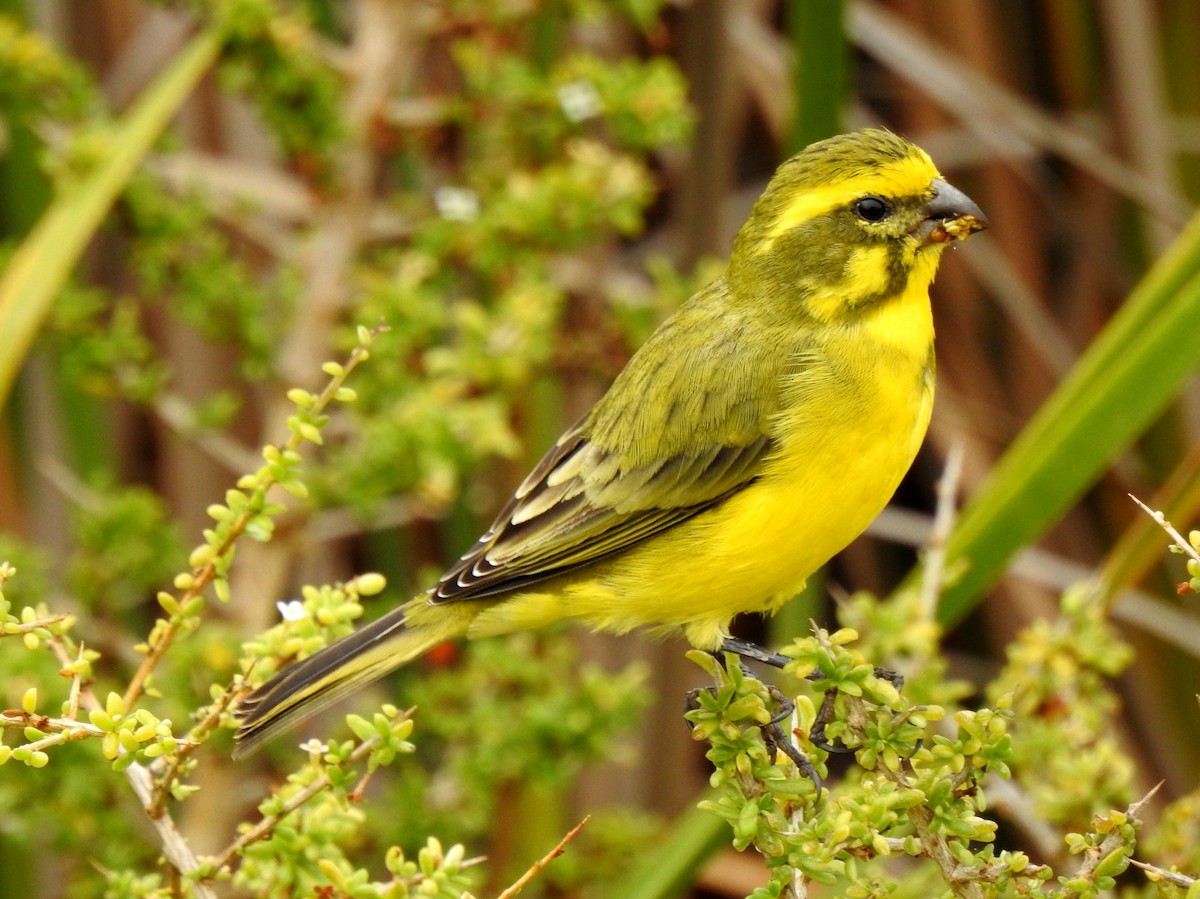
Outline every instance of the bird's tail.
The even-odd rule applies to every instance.
[[[239,704],[235,714],[243,721],[236,735],[235,758],[246,757],[272,736],[324,708],[343,696],[405,664],[439,643],[462,636],[474,615],[469,603],[428,606],[422,598],[396,609],[314,654],[282,670]]]

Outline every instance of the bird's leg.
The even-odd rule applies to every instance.
[[[773,755],[781,751],[794,763],[804,776],[808,777],[816,785],[818,795],[823,787],[823,780],[811,762],[794,744],[783,729],[782,722],[790,718],[795,708],[795,704],[773,685],[764,685],[778,709],[768,722],[760,727],[764,740]],[[692,711],[699,708],[698,697],[702,690],[715,694],[717,687],[689,689],[685,699],[685,710]],[[746,676],[753,678],[753,674],[743,662],[740,667]],[[712,653],[722,664],[726,663],[721,652]],[[689,720],[689,728],[694,727]]]
[[[795,703],[787,697],[774,685],[765,684],[768,694],[777,706],[777,711],[767,724],[761,728],[765,742],[774,754],[781,751],[788,756],[802,774],[813,782],[819,796],[823,787],[823,781],[812,763],[795,744],[783,728],[782,723],[790,719],[795,709]],[[752,676],[742,665],[745,674]]]
[[[835,712],[835,705],[838,694],[837,688],[830,688],[825,691],[821,705],[814,720],[809,736],[812,743],[827,752],[834,753],[848,753],[853,751],[843,745],[834,745],[825,739],[824,731],[828,723],[833,720]]]
[[[875,677],[890,682],[895,688],[898,691],[902,690],[905,682],[904,676],[900,673],[891,669],[880,667],[876,667],[873,672]]]
[[[813,764],[794,743],[781,725],[792,716],[796,706],[776,686],[766,684],[768,694],[777,707],[776,712],[767,723],[760,727],[764,740],[773,755],[782,751],[796,766],[801,773],[813,782],[819,795],[823,787],[823,781]],[[722,651],[712,653],[724,665],[723,652],[733,652],[743,658],[748,657],[771,664],[770,659],[782,660],[777,667],[786,662],[786,658],[751,644],[729,638],[722,647]],[[743,656],[736,650],[728,648],[731,642],[755,651],[754,655]],[[744,675],[754,679],[754,675],[743,661],[739,666]],[[688,703],[694,703],[697,691],[693,690],[688,693]]]
[[[777,724],[791,716],[795,705],[776,688],[770,685],[765,685],[772,699],[776,702],[780,709],[770,720],[769,724]],[[700,708],[698,697],[703,691],[715,696],[718,688],[714,686],[708,687],[699,687],[688,690],[685,696],[685,712],[695,711]],[[753,675],[746,665],[742,664],[741,669],[744,674],[753,679]],[[714,651],[710,653],[724,665],[724,660],[719,652]],[[694,725],[688,720],[688,729],[693,729]]]
[[[792,660],[781,654],[750,642],[731,637],[726,637],[719,648],[721,653],[732,653],[743,659],[750,659],[781,670]]]
[[[716,687],[698,687],[688,690],[685,696],[685,713],[694,711],[700,708],[698,696],[703,692],[715,693]],[[696,727],[692,721],[685,719],[688,729],[692,730]]]
[[[792,660],[786,656],[753,643],[732,637],[726,637],[721,646],[721,652],[733,653],[744,659],[750,659],[781,670]],[[878,667],[873,670],[876,677],[890,682],[899,690],[903,688],[904,679],[901,673],[886,668]],[[818,669],[808,674],[806,678],[813,681],[822,679],[825,675]]]
[[[791,661],[788,657],[750,642],[727,636],[722,644],[721,651],[735,654],[743,659],[751,659],[781,670]],[[833,719],[838,692],[835,687],[825,691],[824,697],[809,736],[813,744],[830,753],[848,753],[854,751],[844,746],[835,745],[825,740],[824,731],[827,724]],[[899,690],[903,688],[904,678],[900,673],[878,666],[874,671],[876,677],[890,682]],[[786,711],[773,721],[778,727],[778,722],[789,716],[794,709],[794,704],[787,700],[775,687],[770,687],[773,696]],[[809,673],[806,678],[813,681],[820,680],[826,676],[818,669]]]

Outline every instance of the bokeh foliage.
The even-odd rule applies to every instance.
[[[409,595],[474,539],[526,466],[603,387],[656,320],[719,269],[732,230],[764,177],[795,142],[864,122],[887,124],[916,138],[990,214],[994,231],[948,259],[936,295],[940,389],[930,440],[900,503],[932,509],[933,484],[951,444],[966,442],[961,492],[972,497],[943,582],[936,567],[884,602],[857,592],[839,604],[840,621],[860,636],[807,637],[794,651],[833,667],[843,694],[833,735],[858,747],[825,800],[766,751],[755,724],[772,702],[736,673],[700,708],[693,735],[710,739],[716,815],[676,817],[678,800],[596,813],[565,854],[525,887],[525,895],[670,896],[732,838],[766,859],[719,894],[757,896],[833,881],[827,896],[1098,895],[1131,855],[1159,866],[1149,881],[1121,874],[1127,896],[1185,894],[1197,859],[1194,609],[1171,588],[1197,590],[1198,562],[1163,556],[1159,525],[1136,515],[1126,492],[1148,497],[1185,531],[1198,512],[1194,275],[1200,256],[1184,231],[1196,182],[1194,121],[1200,88],[1191,50],[1200,39],[1193,3],[1033,4],[1003,17],[987,4],[193,0],[79,5],[56,20],[36,1],[0,4],[0,893],[39,895],[497,895],[583,816],[573,799],[679,782],[693,807],[710,772],[677,719],[685,681],[580,659],[565,633],[524,636],[443,653],[356,700],[349,727],[328,716],[249,763],[229,763],[229,687],[348,631],[365,611]],[[832,566],[830,580],[887,594],[914,560],[890,545],[863,541]],[[909,685],[899,699],[867,680],[864,660],[900,668]],[[813,604],[777,623],[777,643],[833,617]],[[984,593],[1028,541],[1041,537],[1043,556],[1016,556],[1017,576]],[[943,621],[966,622],[940,631],[928,594],[946,587]],[[637,724],[655,676],[662,711]],[[649,774],[594,773],[602,758]],[[820,695],[799,694],[807,727]]]

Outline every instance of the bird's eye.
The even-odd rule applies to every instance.
[[[852,208],[854,213],[863,220],[870,223],[877,223],[888,217],[892,212],[892,207],[886,200],[875,196],[866,196],[855,201]]]

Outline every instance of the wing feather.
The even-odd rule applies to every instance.
[[[682,455],[624,472],[611,463],[611,457],[571,430],[539,464],[540,480],[527,479],[481,540],[446,572],[431,595],[434,602],[478,598],[505,593],[574,569],[626,549],[715,505],[752,480],[771,442],[764,436],[742,447],[713,446],[694,456]],[[613,472],[603,484],[588,483],[598,471]],[[587,456],[596,467],[577,469],[571,462]],[[575,472],[564,480],[560,476],[560,464]],[[687,504],[672,503],[672,497],[687,497]]]
[[[620,375],[611,390],[583,420],[567,431],[537,464],[478,543],[449,569],[430,594],[432,603],[497,596],[579,568],[625,550],[712,507],[752,482],[775,445],[769,433],[779,397],[762,383],[777,385],[792,353],[773,343],[747,339],[754,331],[730,320],[742,314],[730,308],[727,285],[720,279],[696,297],[654,335]]]

